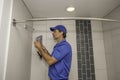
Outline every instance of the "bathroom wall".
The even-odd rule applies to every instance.
[[[67,27],[68,31],[67,40],[72,44],[73,52],[73,58],[71,71],[70,76],[70,80],[78,80],[78,68],[77,63],[78,65],[76,58],[77,60],[77,51],[76,46],[77,48],[76,42],[76,38],[75,21],[73,20],[66,21],[60,20],[62,21],[42,21],[34,22],[34,26],[35,30],[33,33],[33,40],[32,45],[34,41],[37,36],[42,35],[43,35],[43,43],[47,48],[51,54],[52,50],[52,49],[55,43],[53,39],[50,30],[49,32],[49,27],[54,26],[58,24],[63,24]],[[95,80],[108,80],[107,77],[106,61],[105,57],[105,53],[103,37],[102,22],[100,21],[91,21],[92,35],[93,42],[92,40],[93,46],[94,63],[95,69]],[[43,80],[47,80],[49,79],[48,76],[48,66],[44,60],[43,59],[41,60],[37,54],[35,50],[34,45],[32,47],[32,56],[31,73],[31,80],[39,80],[39,79]]]
[[[0,29],[1,27],[1,21],[2,17],[3,5],[3,0],[0,0]]]
[[[29,25],[29,30],[24,28],[25,25],[23,24],[16,24],[16,28],[15,26],[11,26],[10,37],[9,48],[8,57],[7,64],[6,79],[4,80],[30,80],[30,76],[31,56],[32,43],[31,45],[32,39],[32,30],[30,30],[30,27],[32,27],[32,23],[26,23],[28,27]],[[14,18],[18,20],[23,20],[31,18],[29,19],[33,18],[32,17],[29,12],[26,8],[22,1],[23,0],[14,0],[13,9],[12,19]]]
[[[92,32],[91,27],[91,21],[89,20],[76,20],[76,26],[77,40],[77,52],[78,66],[78,80],[95,80],[95,71],[94,66],[95,68],[94,61],[93,46]]]
[[[108,79],[107,78],[107,73],[106,62],[105,53],[104,42],[103,35],[102,22],[100,21],[91,21],[92,31],[93,46],[94,61],[95,68],[95,72],[96,80],[110,80]]]
[[[31,38],[33,38],[32,47],[32,56],[31,71],[31,80],[49,80],[48,73],[48,66],[44,60],[42,59],[40,59],[35,50],[33,43],[34,42],[36,37],[40,35],[44,36],[43,37],[43,43],[50,53],[52,52],[53,48],[56,43],[53,39],[51,31],[50,32],[49,28],[56,25],[61,24],[65,25],[68,31],[67,36],[67,41],[71,44],[72,48],[73,55],[72,58],[72,63],[71,70],[69,78],[71,80],[78,80],[78,75],[77,60],[77,51],[76,46],[77,48],[76,43],[76,32],[75,21],[73,20],[58,20],[56,21],[42,21],[34,22],[34,29],[35,29],[33,33],[33,37]]]
[[[106,58],[107,64],[107,68],[108,80],[120,80],[120,64],[119,60],[120,56],[120,23],[116,22],[103,22],[104,37],[105,49]],[[119,19],[120,21],[120,5],[119,7],[115,9],[109,14],[104,18],[106,18]]]
[[[6,65],[7,61],[8,49],[9,42],[9,38],[10,34],[9,35],[10,31],[10,28],[11,24],[10,26],[11,22],[12,8],[13,0],[0,0],[0,80],[5,80]]]

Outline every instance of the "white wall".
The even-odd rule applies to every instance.
[[[0,29],[1,27],[1,21],[3,8],[3,0],[0,0]]]
[[[24,24],[16,24],[16,27],[11,26],[10,37],[9,49],[8,56],[7,69],[6,76],[6,80],[30,80],[30,74],[31,58],[32,40],[32,32],[30,30],[24,29]],[[25,6],[22,2],[21,0],[14,0],[13,9],[12,19],[14,18],[18,20],[23,20],[31,18],[29,19],[33,18],[32,17],[29,12]],[[26,24],[30,27],[31,26],[32,28],[32,23],[28,23]]]
[[[33,33],[33,43],[35,39],[35,38],[40,35],[43,35],[43,43],[51,53],[52,51],[52,49],[55,43],[53,40],[51,33],[49,30],[49,27],[54,26],[58,24],[62,24],[66,26],[68,30],[68,34],[67,39],[72,45],[73,49],[73,60],[72,67],[70,75],[70,80],[78,80],[78,75],[77,75],[78,73],[77,68],[78,70],[77,63],[77,54],[76,45],[77,47],[76,42],[76,37],[75,22],[71,20],[67,21],[62,21],[63,20],[59,21],[42,21],[34,22],[34,26],[35,30]],[[92,30],[93,44],[94,56],[95,68],[95,72],[96,80],[108,80],[107,77],[107,71],[106,64],[105,53],[103,37],[102,22],[98,21],[91,21]],[[48,76],[48,66],[44,60],[40,60],[39,57],[36,52],[34,46],[32,48],[32,56],[31,73],[31,80],[39,80],[39,79],[43,80],[47,80],[49,79]]]
[[[108,80],[107,77],[107,71],[106,64],[105,53],[104,44],[103,37],[102,22],[100,21],[91,21],[92,31],[93,46],[94,60],[95,68],[95,72],[96,80]]]
[[[73,20],[67,20],[67,21],[62,20],[58,21],[58,20],[56,21],[42,21],[34,22],[34,26],[35,30],[33,33],[33,43],[35,39],[35,38],[40,35],[43,35],[43,43],[50,53],[52,52],[53,48],[56,43],[54,41],[50,30],[48,29],[51,27],[56,25],[61,24],[65,25],[68,31],[67,36],[68,43],[69,41],[71,45],[73,50],[73,57],[71,70],[70,75],[70,80],[78,80],[77,62],[77,51],[76,46],[77,48],[76,43],[76,32],[75,21]],[[35,50],[34,45],[32,47],[32,57],[31,72],[31,80],[49,80],[48,73],[48,66],[44,60],[40,60],[38,55],[37,54]]]
[[[9,36],[10,30],[11,22],[12,8],[13,0],[0,0],[0,80],[5,80],[6,65],[7,63],[8,47],[9,45],[9,38],[10,34]]]
[[[120,64],[119,60],[120,56],[120,23],[114,22],[104,22],[103,24],[104,36],[105,50],[107,63],[107,67],[108,79],[111,80],[120,80]],[[116,9],[108,15],[104,18],[108,18],[119,19],[120,21],[120,7],[119,7]]]

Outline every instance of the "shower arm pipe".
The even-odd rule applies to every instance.
[[[120,20],[108,19],[102,18],[98,18],[84,17],[58,17],[56,18],[36,18],[25,20],[19,20],[13,19],[13,24],[22,23],[24,23],[34,21],[43,21],[56,20],[86,20],[99,21],[105,21],[116,22],[120,22]]]

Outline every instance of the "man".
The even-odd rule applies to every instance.
[[[50,55],[46,48],[42,45],[43,44],[37,41],[34,42],[35,46],[40,52],[42,56],[48,64],[49,66],[49,72],[48,74],[51,80],[68,80],[71,65],[72,57],[72,52],[71,45],[67,42],[65,38],[66,38],[66,34],[67,32],[66,28],[62,25],[58,25],[54,27],[51,27],[50,30],[54,33],[52,33],[54,38],[57,42],[57,43],[54,47],[52,54]]]

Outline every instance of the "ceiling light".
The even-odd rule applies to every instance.
[[[76,9],[73,7],[68,7],[67,10],[68,12],[72,12]]]

